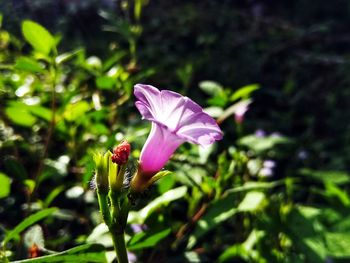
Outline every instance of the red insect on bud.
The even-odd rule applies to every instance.
[[[130,144],[126,141],[124,140],[117,146],[113,149],[113,154],[111,158],[113,163],[115,163],[119,165],[122,165],[127,163],[130,153],[130,148],[131,150]]]

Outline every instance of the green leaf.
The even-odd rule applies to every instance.
[[[36,118],[30,113],[29,109],[26,105],[16,104],[18,105],[6,107],[5,112],[6,116],[15,124],[26,127],[31,127],[35,124],[36,120]]]
[[[112,89],[114,86],[116,82],[117,81],[113,78],[108,76],[101,76],[97,78],[96,79],[96,84],[98,88],[103,89]]]
[[[215,96],[223,92],[223,88],[219,83],[212,81],[203,81],[199,83],[199,88],[209,95],[214,96]]]
[[[350,182],[350,176],[347,172],[343,171],[336,171],[330,170],[320,171],[308,169],[305,168],[300,171],[303,176],[311,178],[311,179],[315,179],[322,182],[329,182],[340,185],[343,184]]]
[[[236,103],[235,103],[226,109],[218,119],[218,123],[220,123],[222,122],[230,116],[237,113],[236,112],[242,111],[241,110],[241,109],[249,106],[252,102],[252,100],[248,99],[247,100],[243,100]]]
[[[232,217],[235,213],[239,212],[237,208],[233,207],[236,197],[235,195],[227,195],[227,196],[212,203],[205,214],[197,223],[195,230],[191,236],[190,236],[187,248],[190,249],[196,244],[199,239],[200,239],[207,233],[218,226],[220,224]]]
[[[46,198],[44,202],[44,207],[49,207],[49,206],[54,199],[65,189],[64,185],[60,185],[62,186],[59,186],[53,189]]]
[[[41,118],[49,122],[50,122],[52,117],[52,113],[51,109],[46,108],[42,106],[36,105],[32,105],[34,106],[28,106],[31,113],[36,116]]]
[[[35,183],[36,184],[34,180],[30,179],[27,179],[23,181],[23,183],[28,189],[30,193],[32,193],[35,187]]]
[[[83,49],[78,49],[70,52],[68,52],[61,54],[55,58],[55,61],[58,65],[63,63],[71,59],[75,56],[76,56],[81,53],[83,53]]]
[[[103,263],[107,262],[105,252],[104,246],[97,244],[86,244],[62,252],[46,256],[18,261],[14,261],[14,263],[45,263],[58,262],[73,263],[78,262],[83,263],[92,262]]]
[[[279,181],[267,182],[247,182],[242,186],[237,187],[230,189],[227,190],[226,193],[235,193],[247,191],[252,190],[256,190],[269,189],[285,184],[285,180],[277,180]]]
[[[261,192],[252,191],[247,193],[241,203],[239,204],[238,209],[240,211],[246,212],[249,211],[254,211],[260,208],[262,204],[265,199],[265,194]]]
[[[242,138],[238,141],[239,144],[247,147],[251,149],[257,153],[261,153],[271,149],[277,145],[283,144],[287,144],[292,142],[292,140],[286,137],[282,136],[276,136],[272,135],[264,137],[258,137],[254,135],[249,135]]]
[[[326,233],[325,236],[326,242],[328,249],[329,254],[334,257],[340,257],[338,258],[345,257],[350,257],[350,249],[349,251],[350,245],[350,233],[348,232],[339,232],[335,233]]]
[[[171,174],[173,173],[167,170],[163,170],[165,171],[161,171],[156,174],[151,178],[147,184],[147,185],[146,189],[147,188],[151,185],[153,184],[160,179],[169,175],[170,174]]]
[[[49,31],[39,24],[35,22],[29,20],[25,20],[22,24],[22,32],[27,42],[37,51],[42,53],[46,55],[48,55],[50,51],[51,51],[55,44],[55,40],[53,36],[51,35]]]
[[[108,226],[104,223],[101,223],[95,227],[87,238],[86,241],[88,243],[96,243],[104,245],[106,247],[112,247],[113,245],[112,237],[111,236],[109,232]]]
[[[257,251],[254,251],[254,247],[258,241],[266,236],[264,232],[265,231],[259,231],[255,229],[254,228],[246,240],[241,244],[236,244],[232,246],[227,249],[221,254],[219,258],[219,262],[229,262],[233,258],[238,256],[246,260],[247,261],[252,261],[252,260],[254,256],[258,256]],[[259,262],[258,260],[254,261],[255,262]]]
[[[11,176],[11,178],[15,178],[21,180],[28,178],[28,175],[25,169],[21,163],[16,159],[12,157],[6,157],[5,160],[4,165],[5,163],[5,169],[7,173],[7,174]]]
[[[154,234],[149,235],[146,233],[142,232],[132,238],[129,243],[128,248],[130,250],[137,250],[141,249],[155,246],[157,244],[171,233],[171,229],[169,228]],[[136,242],[132,241],[134,240],[138,240]],[[142,237],[138,237],[138,236],[138,235]]]
[[[12,230],[8,232],[5,238],[2,243],[3,244],[5,244],[14,238],[15,238],[23,231],[30,226],[39,221],[49,216],[59,209],[55,208],[48,208],[50,209],[45,209],[38,212],[26,218],[20,223]]]
[[[243,87],[234,92],[230,99],[233,101],[235,100],[242,99],[249,99],[250,96],[252,92],[257,91],[255,90],[259,89],[259,85],[257,84],[252,84]]]
[[[69,121],[75,121],[79,120],[79,118],[83,117],[88,110],[89,112],[90,106],[86,101],[80,101],[74,104],[69,104],[66,108],[64,114],[63,114],[65,119]]]
[[[234,194],[228,194],[223,198],[216,201],[211,204],[206,213],[197,223],[194,233],[190,236],[187,248],[192,248],[197,242],[201,238],[210,231],[215,228],[222,223],[229,219],[234,215],[239,212],[251,212],[256,210],[260,208],[262,204],[265,199],[265,194],[261,192],[248,192],[243,200],[237,208],[233,206],[238,196]]]
[[[11,101],[5,110],[5,112],[8,118],[14,123],[18,125],[26,127],[30,127],[35,124],[37,120],[36,116],[47,121],[51,121],[52,115],[52,111],[49,109],[39,105],[27,105],[21,102]]]
[[[127,52],[126,52],[122,50],[114,52],[114,55],[113,55],[105,61],[102,67],[103,72],[108,70],[118,62],[124,57],[127,55]]]
[[[318,218],[322,211],[321,209],[313,208],[315,207],[298,206],[289,213],[285,219],[285,231],[288,236],[292,239],[293,245],[296,250],[304,254],[306,258],[306,262],[324,262],[328,253],[324,239],[324,228],[319,222]]]
[[[0,172],[0,198],[4,198],[8,196],[10,193],[11,180],[8,176],[3,173]]]
[[[18,70],[26,71],[34,73],[43,72],[44,70],[40,63],[33,59],[28,57],[20,57],[16,59],[16,62],[14,67]]]
[[[185,196],[187,192],[187,188],[186,186],[182,186],[168,191],[151,202],[145,207],[139,211],[137,212],[133,211],[129,212],[128,223],[134,223],[143,224],[146,219],[150,215],[156,210],[163,206],[167,205],[171,202],[175,200],[179,199]]]

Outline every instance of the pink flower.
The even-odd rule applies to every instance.
[[[140,166],[141,174],[149,180],[152,176],[162,169],[171,156],[180,145],[186,141],[191,143],[198,144],[203,146],[212,144],[216,140],[222,139],[222,132],[214,119],[204,112],[202,108],[190,99],[175,92],[167,90],[160,91],[156,88],[149,85],[137,84],[134,88],[134,94],[138,100],[135,104],[143,118],[152,122],[152,128],[147,140],[141,152],[140,159]]]

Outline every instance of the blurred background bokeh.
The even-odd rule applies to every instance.
[[[109,150],[124,138],[132,144],[132,162],[129,166],[130,174],[135,170],[137,159],[151,125],[142,120],[134,105],[133,86],[137,83],[151,84],[161,89],[170,89],[192,98],[217,120],[224,133],[224,139],[206,150],[191,144],[182,145],[165,168],[174,172],[149,190],[135,206],[129,220],[130,225],[128,244],[130,259],[139,262],[317,262],[347,262],[350,258],[350,109],[350,59],[350,2],[345,0],[286,1],[268,0],[215,1],[175,0],[171,1],[149,0],[9,0],[0,2],[0,238],[3,239],[0,258],[12,260],[48,255],[53,251],[63,251],[79,245],[98,243],[104,245],[87,247],[86,251],[101,260],[106,254],[109,261],[113,260],[112,244],[101,220],[94,191],[92,152]],[[29,224],[25,219],[39,211],[45,211]]]

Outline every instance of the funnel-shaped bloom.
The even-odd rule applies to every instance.
[[[222,139],[222,132],[214,119],[204,112],[202,108],[190,99],[175,92],[167,90],[160,91],[156,88],[149,85],[137,84],[134,88],[134,94],[138,100],[135,104],[143,118],[152,122],[152,128],[147,140],[141,152],[139,168],[144,177],[151,177],[160,170],[161,170],[174,152],[182,143],[187,142],[198,144],[203,146],[212,144],[216,140]]]

